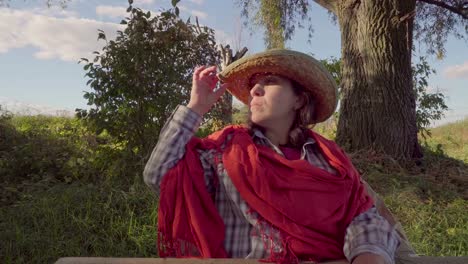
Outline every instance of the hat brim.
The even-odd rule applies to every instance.
[[[250,87],[250,79],[254,74],[263,73],[268,73],[277,74],[292,79],[310,92],[313,96],[316,104],[313,123],[323,122],[333,114],[337,105],[337,86],[333,78],[321,63],[309,55],[295,51],[283,49],[274,49],[242,58],[227,66],[223,71],[218,74],[218,78],[224,83],[231,83],[228,88],[229,92],[244,104],[248,105],[249,101]]]

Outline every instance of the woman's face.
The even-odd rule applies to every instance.
[[[251,114],[251,121],[258,125],[266,127],[286,125],[290,126],[294,120],[296,110],[300,108],[302,102],[300,98],[295,94],[290,80],[281,76],[272,74],[257,74],[252,77],[250,94],[249,107]]]

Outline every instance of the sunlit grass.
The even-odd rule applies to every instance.
[[[431,129],[432,136],[427,139],[427,143],[432,149],[440,151],[451,157],[456,158],[465,162],[468,163],[468,117],[466,119],[445,125]]]
[[[28,199],[13,206],[0,209],[0,235],[2,242],[0,249],[0,263],[53,263],[60,257],[71,256],[136,257],[157,257],[156,247],[157,209],[156,198],[146,186],[133,186],[130,191],[124,191],[110,187],[75,184],[70,185],[60,184],[47,191],[35,194],[33,199]]]
[[[60,178],[53,180],[37,175],[42,180],[38,181],[26,177],[17,186],[2,185],[2,195],[10,195],[5,204],[0,204],[0,263],[50,263],[63,256],[154,257],[158,255],[156,250],[157,198],[142,182],[141,172],[135,172],[128,181],[89,180],[88,177],[74,177],[72,183],[66,184]],[[432,129],[433,137],[428,139],[423,164],[405,167],[387,157],[359,156],[358,154],[350,153],[354,163],[363,176],[382,197],[389,208],[400,220],[412,245],[419,254],[432,256],[468,256],[468,120]],[[31,124],[26,117],[15,121],[26,137],[29,132],[48,133],[43,120],[31,119]],[[61,121],[49,127],[55,130],[49,134],[60,135],[60,138],[73,137],[75,127],[81,129],[78,123],[68,126],[66,120],[63,123],[66,129],[57,128]],[[72,166],[73,170],[66,171],[68,176],[72,171],[80,174],[101,175],[104,173],[94,168],[103,168],[104,166],[85,166],[83,163]],[[314,130],[333,140],[337,129],[333,123],[318,126]],[[43,161],[63,154],[51,152],[51,149],[61,150],[62,148],[51,148],[51,141],[34,141],[37,144],[48,142],[49,156],[36,160],[42,164],[38,168],[49,169]],[[79,150],[88,146],[74,137],[71,141],[81,146],[75,148]],[[105,155],[95,157],[105,159],[103,164],[115,157],[104,151]],[[70,154],[70,160],[84,157]],[[126,164],[116,164],[119,169]],[[39,125],[44,131],[40,132]]]
[[[468,201],[460,197],[455,188],[441,184],[435,184],[432,180],[426,179],[424,175],[409,175],[388,174],[374,171],[370,171],[365,177],[370,184],[376,187],[376,191],[380,194],[388,208],[398,218],[402,225],[410,242],[417,254],[432,256],[464,256],[468,255]]]

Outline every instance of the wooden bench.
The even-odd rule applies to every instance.
[[[235,264],[250,264],[265,263],[250,259],[249,260],[243,259],[180,259],[168,258],[164,259],[158,258],[117,258],[85,257],[68,257],[66,258],[61,258],[54,264],[192,264],[190,263],[199,264],[226,264],[230,263]],[[468,264],[468,256],[464,257],[439,257],[417,256],[397,260],[396,264]],[[338,262],[328,262],[325,264],[332,264]],[[312,262],[303,262],[303,264],[310,263]]]

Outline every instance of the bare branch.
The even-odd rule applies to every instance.
[[[328,10],[335,14],[336,14],[336,6],[337,0],[314,0],[316,3]]]
[[[464,19],[468,19],[468,6],[467,8],[468,3],[466,2],[463,3],[459,5],[455,6],[450,5],[441,1],[433,0],[418,0],[418,1],[433,5],[435,5],[446,9],[461,16]]]
[[[248,50],[245,46],[242,50],[236,52],[234,56],[233,57],[233,52],[229,45],[224,46],[220,44],[219,46],[218,44],[218,52],[220,53],[221,57],[221,63],[219,69],[223,70],[230,64],[244,56]]]

